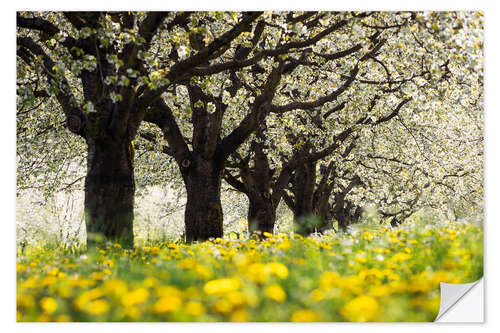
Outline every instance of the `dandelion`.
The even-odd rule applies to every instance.
[[[173,295],[167,295],[169,296],[164,296],[159,299],[154,305],[153,307],[153,311],[158,314],[163,314],[171,312],[176,311],[181,307],[182,303],[182,301],[180,297]],[[190,310],[193,310],[193,306],[191,304]]]
[[[327,271],[322,274],[320,280],[320,287],[324,289],[328,289],[334,287],[339,280],[340,278],[339,274],[337,272],[333,272]]]
[[[283,302],[286,298],[286,294],[282,287],[280,285],[275,284],[268,286],[265,290],[265,295],[269,298],[277,302]]]
[[[391,260],[397,262],[404,261],[410,259],[411,257],[412,256],[407,253],[405,253],[399,252],[392,256]]]
[[[141,288],[134,290],[127,293],[122,297],[122,304],[127,307],[131,306],[145,302],[148,298],[149,297],[149,293],[146,289],[142,288]]]
[[[51,314],[54,313],[57,308],[57,303],[55,299],[50,297],[45,297],[40,300],[40,307],[42,308],[43,312],[47,314]]]
[[[263,284],[268,280],[270,271],[269,267],[262,263],[256,263],[249,265],[245,276],[252,281],[259,284]]]
[[[350,321],[360,322],[364,322],[371,321],[375,318],[379,311],[379,305],[377,301],[372,297],[363,295],[356,298],[350,301],[340,309],[340,314]]]
[[[233,308],[233,305],[228,300],[224,299],[219,299],[221,300],[216,301],[215,306],[214,304],[215,311],[221,314],[227,314],[231,312]]]
[[[302,309],[304,310],[299,310],[294,312],[291,317],[290,321],[295,322],[315,322],[320,321],[320,319],[318,315],[313,311],[308,309]]]
[[[212,280],[206,283],[204,287],[204,289],[205,293],[210,294],[222,294],[230,292],[236,290],[240,287],[241,283],[239,279],[235,278],[224,278],[222,279]]]
[[[310,296],[310,297],[314,302],[318,302],[324,299],[324,293],[319,289],[315,289],[311,291]]]
[[[230,319],[233,322],[244,322],[248,320],[248,313],[246,310],[242,309],[237,309],[239,310],[234,311]]]
[[[237,291],[231,291],[225,296],[228,301],[233,305],[237,307],[238,306],[245,304],[246,300],[244,296],[241,292]]]
[[[199,316],[204,313],[205,313],[205,308],[202,303],[194,301],[189,301],[191,302],[186,303],[185,307],[185,311],[188,315],[195,316]]]
[[[268,270],[269,268],[270,273],[276,276],[281,279],[283,279],[287,277],[289,272],[288,273],[288,269],[284,264],[277,262],[272,262],[268,264],[267,265]]]
[[[91,302],[88,304],[88,308],[87,312],[93,315],[99,315],[105,313],[109,310],[109,303],[105,300],[100,299]]]

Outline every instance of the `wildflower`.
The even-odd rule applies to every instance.
[[[364,322],[371,321],[375,318],[379,311],[379,305],[377,301],[372,297],[363,295],[357,297],[349,302],[340,309],[340,314],[350,321],[360,322]]]
[[[109,309],[109,303],[105,300],[100,299],[90,302],[88,305],[87,312],[88,312],[93,315],[99,315],[104,313],[108,311]]]
[[[237,309],[239,310],[234,311],[230,319],[233,322],[244,322],[248,320],[248,314],[246,310],[242,309]]]
[[[244,296],[241,292],[237,291],[232,291],[225,295],[225,296],[228,301],[233,305],[237,307],[242,305],[245,304],[246,300]]]
[[[166,286],[160,286],[156,287],[155,291],[157,296],[162,297],[172,295],[179,297],[181,297],[182,293],[182,291],[177,288],[178,287],[168,285]]]
[[[340,278],[339,274],[336,272],[327,271],[322,274],[320,280],[320,287],[324,289],[328,289],[333,287]]]
[[[291,242],[288,240],[286,239],[284,240],[277,245],[277,248],[281,250],[287,250],[291,248]]]
[[[275,284],[268,286],[265,291],[265,295],[269,298],[277,302],[283,302],[286,298],[286,294],[285,292],[280,285],[276,284]]]
[[[50,297],[45,297],[40,300],[40,306],[45,314],[52,314],[57,308],[57,303],[55,299]]]
[[[205,293],[210,294],[221,294],[236,290],[240,287],[241,283],[239,279],[235,278],[224,278],[222,279],[212,280],[206,283],[204,287],[204,289]]]
[[[355,261],[363,264],[367,262],[366,256],[361,254],[357,254],[355,257]]]
[[[107,280],[102,284],[101,288],[104,294],[111,295],[115,297],[119,297],[126,293],[128,289],[127,285],[122,280],[116,279],[109,279],[111,280]]]
[[[51,285],[57,282],[57,278],[51,275],[47,276],[40,282],[40,284],[42,287],[46,287]]]
[[[392,256],[391,260],[398,262],[399,261],[404,261],[410,259],[408,258],[412,258],[410,257],[412,256],[407,253],[405,253],[399,252]]]
[[[285,279],[288,275],[288,269],[284,264],[277,262],[272,262],[268,264],[267,265],[271,273],[281,279]]]
[[[149,297],[149,293],[146,289],[142,288],[141,288],[134,290],[127,293],[122,297],[122,304],[127,307],[130,306],[145,302],[148,298]]]
[[[227,314],[231,312],[233,308],[233,305],[228,300],[224,299],[221,299],[217,301],[214,306],[215,310],[216,311],[221,314]]]
[[[141,313],[140,312],[135,306],[125,307],[124,313],[126,316],[132,320],[134,320],[138,319]]]
[[[212,275],[212,273],[210,269],[200,264],[197,264],[194,269],[194,270],[199,277],[203,279],[209,279]]]
[[[249,265],[245,276],[252,281],[259,284],[264,284],[268,279],[270,271],[266,265],[262,263],[256,263]]]
[[[153,307],[153,311],[158,314],[163,314],[171,312],[176,311],[181,307],[182,303],[182,302],[181,298],[175,295],[168,295],[162,297],[155,303]],[[193,309],[193,306],[191,304],[190,311],[194,310]]]
[[[315,289],[311,291],[310,296],[310,297],[313,301],[318,302],[324,299],[324,293],[319,289]]]
[[[83,310],[87,309],[89,302],[95,299],[99,298],[104,295],[103,294],[102,290],[98,288],[97,288],[86,291],[78,296],[74,302],[75,306],[78,310]]]
[[[292,315],[290,320],[293,322],[315,322],[320,321],[319,317],[314,311],[307,309],[302,309],[304,310],[299,310],[294,312]]]
[[[370,287],[369,292],[370,295],[376,297],[381,297],[386,296],[392,293],[395,290],[393,290],[387,285],[375,285]]]
[[[194,316],[198,316],[204,313],[205,312],[205,308],[202,303],[193,301],[186,303],[185,308],[185,312],[189,315]]]

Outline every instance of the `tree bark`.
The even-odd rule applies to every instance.
[[[257,231],[264,232],[273,233],[276,220],[276,209],[269,198],[253,198],[249,196],[249,205],[248,214],[249,232],[253,233]]]
[[[185,212],[185,234],[187,242],[223,237],[223,214],[220,195],[221,191],[221,184],[223,172],[223,167],[217,165],[212,159],[208,160],[199,155],[190,159],[184,159],[180,166],[183,170],[183,176],[187,191],[187,200]]]
[[[85,182],[85,216],[87,231],[87,245],[95,245],[107,241],[119,242],[124,247],[133,247],[133,230],[135,183],[133,166],[134,150],[132,141],[128,139],[122,140],[111,140],[107,136],[105,140],[87,139],[88,148],[87,165],[87,174]]]
[[[294,219],[297,233],[303,235],[307,235],[318,230],[320,221],[315,215],[314,208],[314,191],[316,184],[316,162],[308,162],[296,169],[293,181],[294,184],[293,189],[295,201],[294,208]]]

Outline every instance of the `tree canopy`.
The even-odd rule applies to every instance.
[[[135,188],[153,184],[184,186],[187,197],[185,217],[186,240],[196,240],[223,236],[221,193],[223,181],[249,198],[248,221],[256,220],[253,230],[273,232],[278,204],[283,201],[293,210],[296,220],[313,213],[327,223],[304,230],[311,232],[331,228],[334,219],[340,227],[358,219],[362,206],[375,205],[382,216],[397,224],[422,207],[449,208],[457,215],[482,206],[483,102],[483,20],[480,12],[19,12],[17,19],[17,75],[18,191],[29,188],[49,190],[71,189],[84,181],[87,234],[101,233],[108,238],[132,239]],[[86,164],[87,172],[77,166]]]

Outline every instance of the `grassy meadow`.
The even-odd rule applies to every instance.
[[[477,280],[483,274],[483,228],[474,224],[448,222],[434,225],[415,224],[393,228],[384,226],[374,227],[360,227],[348,234],[332,234],[303,238],[298,235],[276,235],[266,234],[264,239],[220,239],[187,245],[182,243],[156,242],[127,251],[115,243],[93,251],[45,246],[24,248],[17,261],[17,320],[25,322],[38,321],[243,321],[433,321],[437,315],[440,303],[439,282],[464,283]]]

